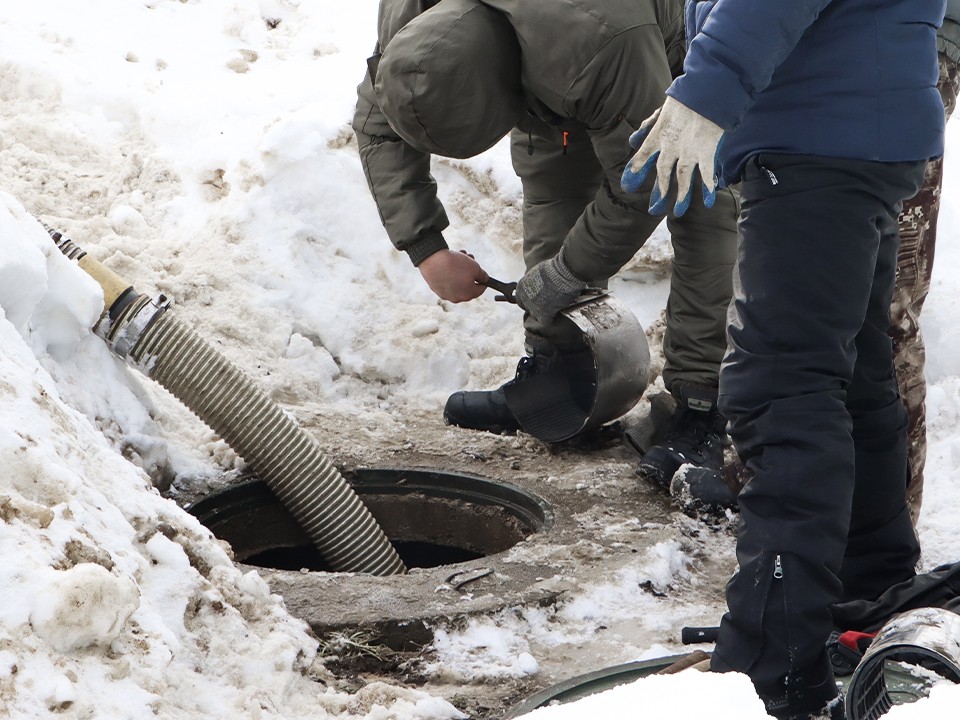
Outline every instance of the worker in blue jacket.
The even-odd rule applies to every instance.
[[[844,711],[824,647],[832,625],[828,607],[836,601],[877,597],[888,585],[913,576],[920,551],[906,505],[906,414],[897,389],[887,328],[898,247],[898,219],[903,201],[918,192],[927,160],[943,152],[944,108],[939,95],[936,30],[944,14],[945,0],[686,0],[689,46],[683,73],[670,87],[663,105],[630,140],[639,150],[621,178],[625,189],[637,187],[653,171],[659,187],[651,196],[651,211],[665,212],[672,182],[679,188],[673,213],[683,213],[695,186],[708,203],[718,183],[742,182],[739,247],[728,331],[728,351],[720,373],[719,406],[750,477],[739,497],[738,570],[727,586],[728,611],[723,618],[711,669],[748,673],[769,713],[780,720],[840,719]]]

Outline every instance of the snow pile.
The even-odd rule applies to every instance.
[[[42,227],[7,194],[0,197],[0,278],[7,279],[0,295],[0,467],[0,552],[5,560],[0,567],[0,706],[5,717],[43,717],[65,711],[69,717],[140,718],[287,718],[300,717],[453,718],[460,714],[446,702],[415,691],[374,685],[355,697],[325,687],[323,667],[315,665],[316,643],[303,623],[292,618],[258,575],[237,571],[224,548],[202,525],[154,489],[144,472],[119,455],[90,420],[63,401],[56,383],[38,361],[66,358],[99,371],[83,379],[94,392],[114,383],[132,392],[128,376],[89,329],[101,312],[100,290],[58,251]]]
[[[544,707],[521,716],[526,720],[578,720],[622,717],[626,715],[687,720],[734,718],[757,719],[768,717],[748,678],[742,675],[726,676],[689,670],[674,675],[650,676],[629,684],[619,686],[605,692],[589,696],[574,703]]]
[[[435,414],[450,391],[498,385],[511,375],[522,347],[518,309],[487,299],[455,307],[435,299],[405,257],[391,250],[369,196],[350,131],[356,88],[374,43],[377,2],[311,3],[300,0],[47,0],[7,4],[0,20],[0,518],[0,715],[15,718],[91,718],[432,720],[462,716],[449,703],[424,693],[377,683],[342,693],[316,659],[316,642],[255,574],[242,574],[210,533],[152,486],[198,487],[238,468],[237,455],[174,400],[118,361],[89,329],[101,314],[101,292],[87,276],[58,252],[36,218],[52,225],[149,296],[166,292],[182,318],[298,417],[317,417],[330,444],[375,444],[417,412]],[[694,613],[663,596],[698,579],[686,549],[665,541],[604,585],[580,588],[570,603],[555,609],[530,609],[441,631],[436,644],[437,674],[461,683],[521,679],[542,672],[541,647],[561,655],[595,635],[615,645],[606,656],[671,654],[662,646],[632,648],[626,627],[665,628]],[[948,158],[934,285],[923,316],[929,357],[931,439],[925,508],[920,527],[928,566],[958,559],[960,370],[954,305],[960,286],[960,215],[955,202],[959,163]],[[473,251],[492,275],[507,281],[520,277],[520,189],[503,142],[477,159],[433,163],[450,219],[449,244]],[[745,678],[692,673],[640,681],[608,695],[538,712],[537,717],[617,717],[642,711],[653,717],[759,720],[765,716]],[[670,257],[662,231],[614,288],[647,327],[657,324],[668,288],[658,270]],[[946,717],[960,700],[960,687],[936,687],[928,701],[892,710],[890,720]],[[350,417],[355,437],[338,436],[337,417]],[[960,143],[956,120],[948,130],[948,148]]]

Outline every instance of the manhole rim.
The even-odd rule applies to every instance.
[[[530,518],[529,514],[520,515],[516,509],[523,510],[524,506],[517,502],[516,498],[522,498],[537,508],[539,515],[531,526],[537,525],[533,535],[538,535],[550,531],[555,523],[555,515],[551,505],[544,499],[520,486],[506,481],[493,479],[471,473],[420,467],[368,467],[364,466],[340,471],[344,478],[359,495],[363,494],[360,490],[380,489],[393,487],[408,490],[412,488],[433,496],[476,501],[483,504],[496,504],[508,510],[521,519]],[[443,485],[423,481],[424,477],[435,477],[480,484],[485,487],[495,488],[501,496],[502,501],[506,495],[514,498],[509,504],[486,502],[492,496],[470,491],[468,487],[460,487],[458,493],[447,492]],[[416,479],[412,483],[404,477],[402,483],[376,482],[371,479],[360,478],[359,474],[385,473],[386,472],[411,475]]]
[[[532,532],[518,543],[478,558],[429,567],[410,567],[411,571],[441,569],[462,572],[466,568],[489,564],[522,543],[549,533],[555,525],[556,517],[551,504],[538,495],[508,481],[496,480],[471,473],[420,467],[372,467],[362,466],[339,471],[362,500],[364,494],[388,495],[421,493],[429,498],[452,499],[474,504],[496,506],[528,525]],[[226,487],[185,506],[185,510],[196,517],[210,532],[220,516],[231,517],[237,506],[249,501],[249,490],[265,491],[280,502],[264,480],[254,472],[242,475]],[[244,568],[254,568],[272,573],[313,574],[325,576],[343,574],[325,570],[293,570],[263,566],[234,559],[235,564]],[[493,492],[481,492],[478,487],[482,489]]]

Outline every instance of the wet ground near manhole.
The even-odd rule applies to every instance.
[[[600,431],[586,440],[547,446],[527,435],[500,436],[448,427],[432,413],[410,412],[399,418],[385,414],[375,425],[325,410],[303,423],[345,475],[360,467],[400,467],[454,471],[509,483],[545,499],[555,514],[552,529],[493,556],[436,568],[417,568],[402,578],[378,578],[355,575],[258,570],[294,614],[310,623],[317,635],[325,664],[345,690],[377,680],[417,687],[448,700],[477,720],[498,720],[531,694],[574,676],[637,659],[641,653],[663,646],[665,655],[686,650],[678,641],[683,625],[715,625],[723,611],[723,587],[734,565],[732,530],[729,523],[707,524],[681,515],[663,493],[640,482],[634,472],[636,455],[620,443],[617,431]],[[615,588],[622,574],[648,561],[648,550],[661,543],[675,543],[691,561],[688,578],[666,589],[652,585],[639,589],[663,608],[654,624],[637,618],[628,608],[578,622],[575,641],[560,641],[565,621],[559,612],[565,605],[606,585]],[[473,620],[486,620],[524,634],[523,615],[534,611],[554,625],[555,635],[545,634],[543,626],[525,638],[524,648],[536,659],[537,672],[517,677],[487,672],[482,666],[473,671],[440,666],[432,641],[436,628],[457,631]],[[450,576],[479,568],[495,570],[457,588]],[[414,615],[428,618],[424,623],[404,621]]]

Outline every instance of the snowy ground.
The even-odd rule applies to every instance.
[[[499,698],[606,665],[679,652],[675,630],[690,619],[718,618],[723,603],[716,567],[728,563],[733,539],[723,529],[694,536],[687,518],[664,510],[663,527],[677,536],[654,546],[613,577],[582,577],[577,594],[560,607],[513,612],[445,629],[424,656],[417,690],[392,677],[337,678],[318,658],[316,641],[254,573],[240,573],[226,551],[175,502],[221,485],[241,469],[235,453],[161,389],[113,357],[91,330],[102,308],[98,287],[54,248],[37,219],[64,232],[143,293],[173,298],[175,311],[297,418],[336,461],[482,468],[464,458],[522,459],[525,472],[599,493],[634,492],[630,455],[621,448],[552,454],[528,438],[478,437],[442,426],[438,408],[456,388],[496,386],[510,375],[522,349],[517,310],[486,297],[460,307],[437,301],[404,257],[390,249],[367,191],[349,128],[356,88],[374,39],[376,1],[236,0],[49,0],[8,4],[0,21],[0,431],[0,577],[0,710],[12,718],[352,718],[425,720],[461,716],[448,700]],[[920,526],[927,566],[960,559],[954,526],[960,507],[960,331],[953,320],[960,284],[960,154],[948,157],[935,282],[923,319],[928,346],[930,449],[925,509]],[[448,236],[452,246],[469,248],[493,276],[515,280],[521,270],[518,188],[503,145],[467,163],[437,162],[435,169],[453,224]],[[640,705],[681,717],[765,717],[744,677],[662,677],[574,705],[537,711],[537,717],[607,717]],[[661,269],[669,248],[660,234],[612,287],[655,334],[667,289]],[[892,711],[891,719],[946,717],[960,690],[946,686],[921,703]],[[960,126],[950,126],[947,146],[960,147]],[[664,590],[655,603],[640,585]]]

